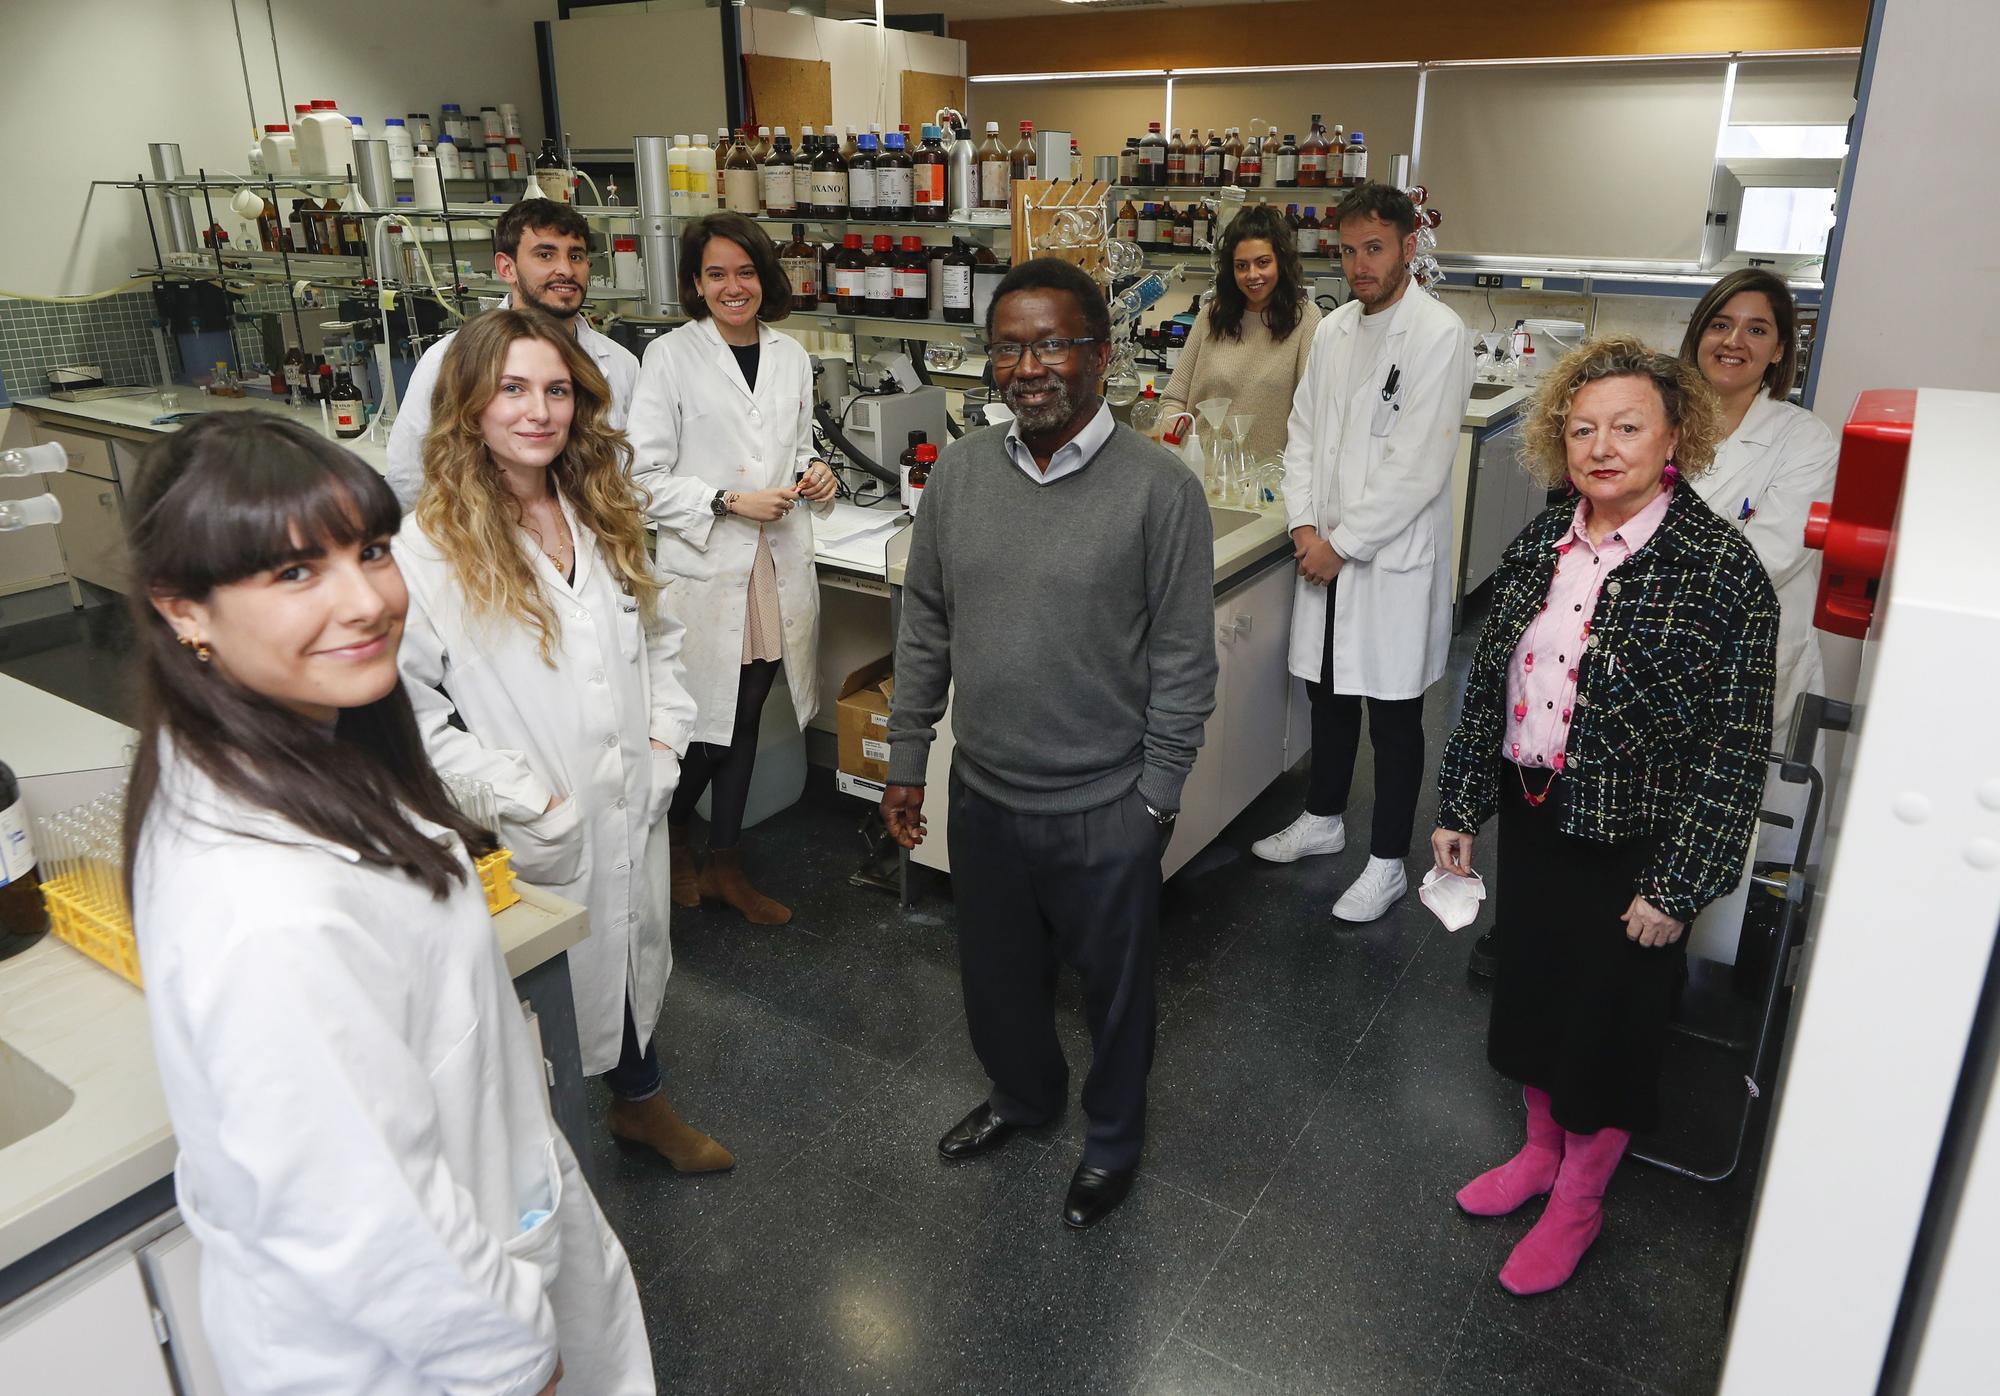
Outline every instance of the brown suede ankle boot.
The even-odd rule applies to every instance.
[[[683,1122],[661,1091],[637,1103],[614,1098],[607,1117],[610,1130],[615,1138],[651,1147],[680,1173],[706,1173],[730,1170],[735,1161],[731,1153],[711,1137]]]
[[[789,908],[757,891],[749,882],[742,869],[740,848],[718,849],[710,848],[708,860],[699,873],[699,892],[702,899],[719,901],[739,911],[750,923],[758,925],[782,925],[788,923],[792,914]]]
[[[668,822],[668,831],[670,858],[670,898],[674,905],[686,908],[696,907],[700,902],[698,870],[690,839],[691,830],[689,824]]]

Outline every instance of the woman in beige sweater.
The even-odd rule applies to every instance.
[[[1228,397],[1232,413],[1251,413],[1254,420],[1246,445],[1257,459],[1274,459],[1283,454],[1294,391],[1303,373],[1320,311],[1312,302],[1297,253],[1295,235],[1280,210],[1269,204],[1249,204],[1230,221],[1216,249],[1219,272],[1214,296],[1196,321],[1162,399],[1162,423],[1210,398]]]

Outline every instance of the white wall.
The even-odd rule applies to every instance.
[[[887,69],[880,62],[877,32],[873,25],[852,24],[777,11],[745,7],[740,14],[743,52],[785,58],[826,61],[831,67],[833,123],[861,127],[879,121],[892,131],[900,120],[901,71],[965,75],[965,46],[962,41],[892,30],[886,34]]]
[[[71,294],[116,287],[152,255],[136,193],[90,187],[91,179],[128,179],[147,169],[148,142],[178,141],[187,167],[243,174],[253,132],[228,0],[5,0],[0,3],[0,131],[7,131],[19,176],[0,228],[0,293]],[[532,23],[556,16],[556,0],[482,0],[478,3],[412,5],[405,0],[272,0],[287,102],[330,96],[378,130],[383,117],[459,102],[476,116],[478,105],[512,101],[520,109],[525,137],[536,147],[543,133]],[[238,0],[258,122],[289,120],[289,108],[281,107],[264,0]]]
[[[1857,152],[1852,153],[1852,187],[1821,330],[1812,408],[1837,433],[1859,392],[1872,387],[1937,387],[1991,390],[2000,385],[2000,248],[1987,233],[2000,219],[2000,181],[1992,176],[1992,147],[2000,132],[2000,96],[1991,67],[2000,47],[2000,6],[1952,0],[1879,0],[1881,29]]]

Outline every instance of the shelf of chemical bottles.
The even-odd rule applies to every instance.
[[[170,276],[194,281],[255,281],[359,289],[364,275],[364,260],[358,256],[306,252],[289,254],[289,272],[285,255],[273,252],[225,252],[221,273],[216,270],[213,251],[201,253],[198,264],[190,253],[188,264],[139,268],[139,276]],[[475,296],[500,296],[510,292],[509,284],[492,277],[441,277],[436,284],[403,278],[374,278],[384,289],[448,295],[458,292]],[[591,304],[645,300],[643,288],[617,288],[594,281],[587,296]]]
[[[1314,186],[1270,187],[1237,189],[1248,200],[1321,207],[1330,202],[1336,204],[1353,190],[1335,186]],[[1143,202],[1170,202],[1190,198],[1213,199],[1226,191],[1224,186],[1186,185],[1132,185],[1116,184],[1109,186],[1115,204],[1123,201],[1116,196],[1125,195]]]
[[[805,318],[829,321],[853,333],[881,338],[918,337],[930,339],[950,339],[963,336],[969,342],[976,343],[982,338],[979,327],[970,322],[955,322],[932,318],[910,319],[845,311],[829,305],[809,310],[791,310],[789,318]],[[923,335],[912,335],[916,331],[925,331]]]
[[[793,224],[803,224],[825,228],[837,228],[868,234],[881,233],[897,236],[944,232],[959,236],[975,233],[1010,234],[1011,230],[1004,211],[995,211],[997,216],[994,220],[954,219],[937,221],[881,220],[870,218],[849,218],[809,213],[789,214],[762,214],[754,216],[753,221],[773,227],[788,227]]]

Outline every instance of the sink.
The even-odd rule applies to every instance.
[[[1474,382],[1469,398],[1474,401],[1490,400],[1518,390],[1516,385],[1484,382]]]
[[[74,1093],[28,1058],[0,1041],[0,1152],[59,1120],[74,1102]]]
[[[1209,510],[1212,519],[1213,537],[1218,540],[1260,521],[1262,514],[1257,511],[1210,505]]]

